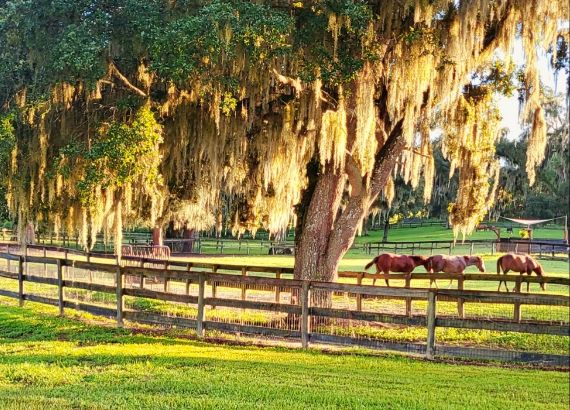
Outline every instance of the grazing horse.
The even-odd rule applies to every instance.
[[[534,259],[530,255],[508,253],[498,258],[497,263],[497,274],[501,274],[501,268],[505,276],[510,270],[517,272],[521,275],[525,273],[530,276],[534,271],[538,277],[543,277],[543,270],[540,264]],[[501,283],[505,283],[505,289],[509,292],[506,281],[500,281],[499,283],[498,292],[501,287]],[[541,281],[540,286],[542,290],[545,290],[545,283]],[[527,292],[529,292],[529,282],[527,282]]]
[[[426,266],[428,273],[433,274],[442,272],[447,273],[463,274],[464,270],[469,266],[476,266],[480,272],[485,272],[485,266],[481,257],[477,256],[457,256],[435,255],[428,258],[428,262]],[[430,280],[430,288],[433,282],[437,285],[435,277]],[[452,280],[450,280],[451,285]]]
[[[376,257],[365,266],[365,270],[375,264],[376,266],[376,274],[384,273],[386,275],[390,272],[410,274],[417,266],[422,265],[427,268],[426,266],[428,258],[424,256],[414,255],[416,256],[398,255],[390,253],[385,253]],[[389,280],[385,279],[387,287],[389,285]],[[375,284],[376,278],[374,278],[373,285]]]

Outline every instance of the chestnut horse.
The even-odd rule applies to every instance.
[[[428,258],[428,262],[426,266],[428,273],[433,274],[442,272],[445,273],[463,274],[464,270],[469,266],[476,266],[480,272],[485,272],[485,266],[481,257],[477,256],[457,256],[435,255]],[[435,277],[430,280],[430,288],[433,282],[437,285]],[[451,285],[452,280],[450,280]]]
[[[384,273],[386,275],[390,272],[410,274],[417,266],[422,265],[427,268],[426,266],[428,259],[427,257],[418,255],[414,256],[402,255],[398,255],[390,253],[385,253],[376,257],[365,266],[365,270],[375,264],[376,266],[376,274]],[[389,282],[386,277],[386,285],[389,286]],[[374,278],[373,285],[375,284],[376,278]]]
[[[510,270],[517,272],[521,275],[525,273],[530,276],[534,271],[538,277],[543,277],[543,270],[540,264],[530,256],[521,254],[508,253],[498,258],[497,263],[497,274],[500,274],[502,269],[505,276]],[[505,283],[505,289],[509,292],[506,281],[500,281],[499,283],[498,292],[501,287],[501,283]],[[540,286],[542,290],[545,290],[545,283],[541,281]],[[529,282],[527,282],[527,293],[529,290]]]

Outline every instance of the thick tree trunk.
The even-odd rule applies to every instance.
[[[352,188],[346,208],[337,217],[346,177],[334,173],[331,167],[327,167],[323,173],[318,175],[314,190],[309,189],[305,192],[301,207],[306,206],[298,212],[303,216],[297,221],[300,225],[297,230],[296,245],[295,278],[329,281],[336,280],[339,262],[352,245],[358,228],[367,214],[371,203],[375,200],[385,185],[405,144],[402,138],[402,124],[400,120],[392,130],[385,143],[376,155],[374,169],[367,188],[358,171],[347,154],[346,172]]]
[[[295,267],[295,277],[299,279],[308,279],[329,281],[331,277],[323,270],[327,253],[329,240],[341,200],[345,181],[345,177],[334,172],[331,166],[327,166],[324,172],[317,176],[317,181],[313,190],[304,193],[305,199],[309,196],[308,207],[305,202],[306,209],[301,209],[301,218],[298,219],[301,229],[297,229]]]
[[[382,242],[387,242],[388,238],[389,226],[389,210],[386,214],[386,217],[384,223],[383,237]]]
[[[194,230],[192,229],[187,229],[186,226],[183,230],[182,238],[184,239],[183,243],[182,252],[185,253],[192,253],[193,249],[194,237]]]
[[[156,227],[152,229],[152,242],[153,246],[162,246],[163,244],[163,231],[162,227]]]

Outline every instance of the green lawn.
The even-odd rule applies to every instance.
[[[442,226],[428,226],[430,227],[407,228],[398,228],[390,229],[388,235],[388,241],[410,241],[453,240],[453,231]],[[550,228],[539,228],[534,230],[533,237],[535,240],[544,239],[564,239],[563,227],[559,226]],[[381,241],[383,236],[383,230],[375,230],[356,238],[356,243],[371,242]],[[466,237],[466,240],[496,239],[495,233],[491,231],[477,231]],[[513,227],[513,234],[508,234],[505,228],[501,228],[501,238],[507,238],[511,237],[515,240],[520,238],[518,234],[519,228]],[[457,241],[461,241],[461,236]]]
[[[53,308],[30,305],[22,309],[0,303],[0,401],[2,409],[103,409],[178,408],[309,409],[313,408],[344,409],[352,408],[429,409],[443,408],[450,409],[567,409],[569,390],[569,373],[561,372],[426,362],[422,360],[388,355],[370,355],[357,350],[338,355],[324,354],[315,350],[304,351],[281,348],[261,348],[218,345],[176,338],[175,333],[154,337],[126,330],[103,327],[76,320],[55,317]]]

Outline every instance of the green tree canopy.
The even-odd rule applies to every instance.
[[[227,205],[236,234],[262,226],[277,232],[297,217],[297,275],[325,279],[335,274],[340,257],[348,249],[369,208],[395,172],[415,187],[422,177],[429,199],[435,173],[429,130],[435,116],[444,119],[443,153],[459,173],[459,193],[451,215],[457,233],[471,231],[490,205],[497,168],[494,152],[498,119],[487,85],[470,77],[494,61],[498,48],[509,54],[516,35],[523,40],[526,59],[524,75],[524,120],[530,124],[528,165],[529,178],[544,156],[546,129],[538,91],[537,48],[556,46],[559,18],[568,11],[565,1],[524,0],[406,1],[324,0],[299,1],[183,0],[104,0],[14,0],[0,3],[0,102],[3,113],[15,113],[9,121],[16,137],[7,184],[10,210],[21,219],[78,232],[86,247],[96,231],[119,232],[123,225],[144,223],[161,225],[171,221],[199,229],[219,222],[221,209]]]

